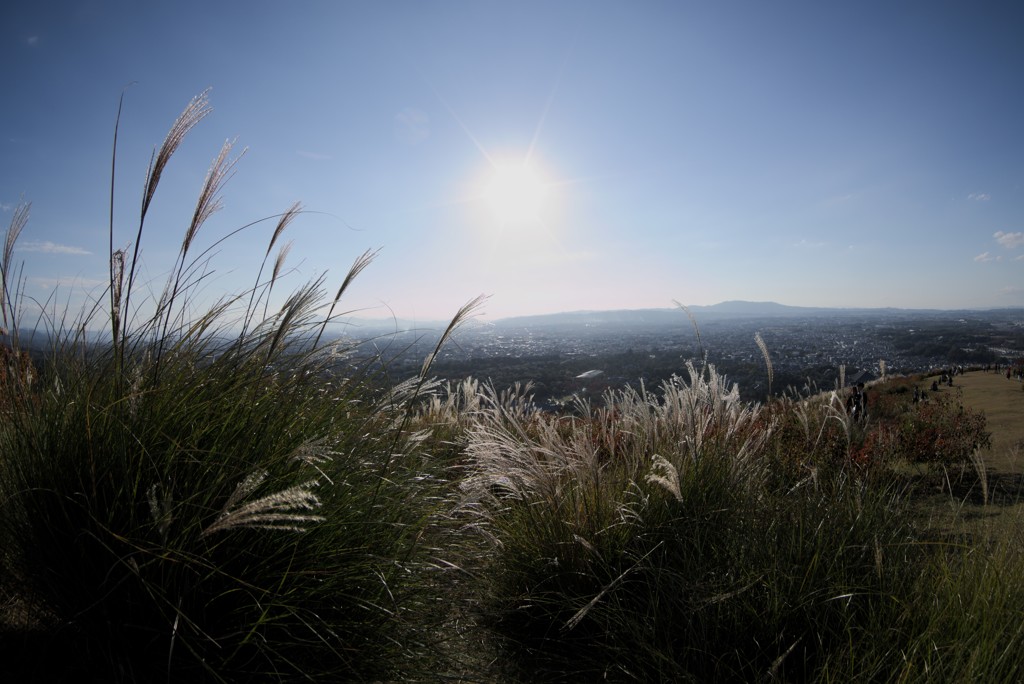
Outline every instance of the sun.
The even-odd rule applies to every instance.
[[[489,177],[484,181],[481,198],[492,215],[503,225],[535,223],[542,220],[543,212],[549,189],[549,184],[541,171],[525,162],[496,162]]]

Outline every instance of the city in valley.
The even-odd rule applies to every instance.
[[[674,374],[685,375],[688,361],[698,366],[704,358],[739,386],[742,397],[757,400],[791,391],[803,393],[876,380],[883,375],[902,375],[954,367],[1008,367],[1024,363],[1024,309],[961,310],[829,309],[790,307],[772,303],[728,302],[706,307],[568,313],[503,319],[493,323],[471,321],[459,328],[434,361],[430,374],[447,381],[471,377],[491,382],[499,389],[529,382],[537,405],[556,409],[578,396],[596,396],[608,388],[643,384],[652,389]],[[397,380],[417,373],[443,331],[443,325],[420,326],[398,331],[401,322],[373,323],[361,322],[348,327],[346,335],[363,342],[359,349],[381,353],[389,376]],[[765,350],[771,365],[770,388]],[[764,342],[764,351],[756,342],[757,335]]]

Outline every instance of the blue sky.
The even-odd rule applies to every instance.
[[[208,167],[226,138],[247,149],[224,193],[224,208],[205,225],[197,243],[205,247],[235,228],[301,203],[306,209],[281,240],[294,240],[279,296],[323,271],[332,294],[352,261],[368,247],[382,251],[349,292],[345,305],[364,315],[443,320],[476,295],[487,293],[486,318],[572,310],[659,307],[743,299],[812,306],[993,307],[1024,306],[1024,44],[1020,3],[912,2],[260,2],[7,2],[0,11],[0,55],[5,105],[0,109],[0,217],[6,226],[18,201],[32,201],[32,214],[18,251],[30,297],[76,306],[101,294],[106,276],[112,137],[119,96],[125,92],[117,157],[115,247],[134,240],[143,178],[150,155],[190,98],[209,87],[213,112],[193,131],[169,165],[148,218],[140,267],[152,290],[161,288]],[[250,286],[274,225],[264,221],[220,246],[200,295],[211,298]],[[488,198],[495,173],[524,166],[542,198],[516,196],[495,207]],[[528,212],[508,214],[509,205],[528,204]]]

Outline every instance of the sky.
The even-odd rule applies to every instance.
[[[482,319],[565,311],[705,305],[737,299],[809,306],[954,309],[1024,306],[1024,5],[1016,2],[870,1],[863,2],[413,1],[40,1],[5,3],[0,11],[0,218],[5,229],[20,202],[31,202],[31,216],[14,253],[27,301],[73,310],[101,298],[108,277],[112,175],[114,247],[134,250],[146,166],[177,116],[193,97],[209,89],[210,114],[191,131],[168,165],[149,211],[139,248],[142,291],[157,293],[168,277],[208,168],[226,139],[241,156],[222,194],[223,208],[201,228],[188,258],[202,255],[205,277],[194,292],[196,305],[252,287],[279,215],[297,200],[304,208],[271,252],[291,243],[271,305],[322,273],[331,297],[355,259],[369,248],[380,252],[347,291],[339,307],[358,316],[443,321],[480,293],[488,296]],[[123,95],[115,155],[114,132]]]

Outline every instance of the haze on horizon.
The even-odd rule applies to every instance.
[[[43,0],[0,8],[5,107],[0,110],[0,216],[5,227],[20,200],[32,201],[32,215],[15,260],[24,261],[27,295],[76,307],[100,295],[106,281],[110,156],[119,96],[126,92],[118,140],[114,247],[133,241],[143,178],[150,155],[187,101],[208,87],[214,112],[191,133],[165,173],[142,241],[144,274],[159,289],[172,262],[210,161],[226,138],[247,149],[224,193],[224,208],[203,230],[200,249],[246,223],[282,212],[297,200],[307,209],[282,238],[293,241],[286,280],[293,288],[327,270],[332,294],[354,258],[370,247],[382,253],[353,285],[344,303],[361,316],[443,320],[479,293],[487,293],[486,318],[570,311],[708,305],[727,300],[772,301],[795,306],[957,309],[1024,306],[1024,168],[1022,4],[1007,2],[723,3],[531,2],[206,2],[140,3],[127,0]],[[203,293],[212,299],[250,286],[274,226],[270,220],[219,246]]]

